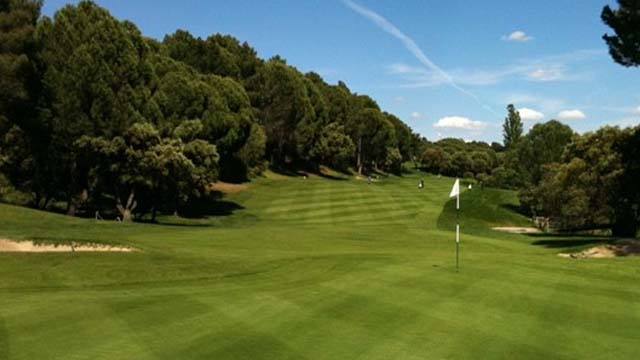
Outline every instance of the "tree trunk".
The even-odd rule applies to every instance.
[[[67,215],[71,216],[75,216],[79,206],[87,201],[88,197],[88,193],[87,189],[83,189],[77,194],[69,199],[67,207]]]
[[[47,207],[50,201],[51,201],[51,197],[47,196],[46,196],[42,205],[41,209],[46,210]]]
[[[72,216],[72,217],[76,215],[77,207],[75,201],[72,199],[71,198],[68,202],[67,208],[67,212],[66,212],[68,216]]]
[[[631,221],[623,222],[623,221],[616,223],[612,226],[612,234],[614,237],[627,238],[635,238],[637,234],[638,229],[637,224],[634,220],[629,220]]]
[[[137,206],[137,202],[135,199],[135,191],[132,189],[127,200],[127,203],[123,206],[119,196],[117,198],[117,202],[116,206],[118,210],[122,216],[122,222],[131,222],[133,219],[133,215],[132,217],[133,212]]]
[[[612,235],[615,237],[631,238],[635,238],[637,234],[638,228],[638,224],[636,212],[633,207],[627,205],[617,211],[616,217],[616,221],[612,227]]]
[[[122,218],[123,222],[131,222],[133,219],[131,210],[125,208],[121,214],[122,214]]]
[[[152,209],[152,222],[155,222],[156,220],[156,218],[157,212],[155,204]]]
[[[358,174],[362,175],[362,138],[360,135],[358,142],[357,158],[357,162]]]

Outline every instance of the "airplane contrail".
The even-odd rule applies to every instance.
[[[498,115],[491,107],[481,101],[479,97],[458,85],[450,75],[427,57],[425,53],[420,48],[413,39],[402,32],[392,23],[382,16],[371,10],[350,0],[342,0],[344,4],[354,11],[368,19],[384,31],[390,34],[401,41],[404,46],[425,66],[441,76],[446,80],[449,85],[465,95],[470,97],[476,101],[482,108],[496,115]]]

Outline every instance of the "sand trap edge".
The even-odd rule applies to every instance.
[[[139,252],[140,250],[135,248],[122,246],[108,245],[92,243],[79,243],[57,244],[41,244],[28,240],[18,241],[7,239],[0,239],[0,253],[50,253],[73,252]]]

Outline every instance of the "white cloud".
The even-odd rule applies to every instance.
[[[528,73],[527,76],[530,80],[543,82],[550,81],[555,81],[563,79],[565,77],[564,73],[565,73],[564,69],[560,67],[551,67],[546,69],[542,68],[538,68],[533,71]]]
[[[524,107],[517,110],[519,112],[520,116],[523,121],[535,121],[533,122],[539,121],[543,119],[545,115],[542,113],[538,111]]]
[[[635,114],[636,114],[640,115],[640,106],[636,107],[638,108],[633,109],[632,113],[633,112]]]
[[[523,31],[518,30],[511,33],[512,34],[502,36],[502,40],[504,41],[521,42],[526,42],[534,39],[533,38],[533,37],[528,35]]]
[[[394,101],[398,103],[402,103],[406,102],[406,98],[402,96],[396,96],[394,99]]]
[[[447,117],[444,117],[438,120],[433,126],[437,128],[459,129],[470,130],[481,130],[487,127],[487,123],[479,121],[472,120],[464,117],[458,116],[451,116]]]
[[[577,109],[573,109],[575,110],[565,110],[558,113],[558,118],[565,120],[578,120],[585,119],[586,115],[581,111]]]
[[[418,112],[412,112],[410,115],[411,118],[415,120],[422,118],[422,114]]]

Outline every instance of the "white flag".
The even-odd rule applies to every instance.
[[[460,192],[459,183],[459,179],[456,179],[456,181],[454,184],[450,194],[450,198],[458,196]]]

